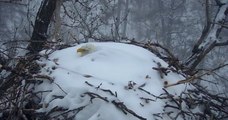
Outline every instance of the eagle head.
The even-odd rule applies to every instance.
[[[86,44],[77,49],[77,55],[78,53],[80,57],[81,55],[81,57],[96,51],[96,46],[95,46],[92,44]]]

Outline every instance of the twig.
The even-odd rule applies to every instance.
[[[157,98],[160,99],[168,99],[166,97],[162,97],[153,95],[153,94],[148,91],[144,90],[143,88],[139,87],[138,89],[156,98],[157,100]]]
[[[222,68],[226,66],[228,66],[228,64],[223,64],[225,65],[221,65],[217,67],[202,74],[195,76],[197,75],[194,75],[190,77],[183,80],[179,80],[178,82],[171,84],[166,85],[164,86],[165,88],[177,85],[187,83],[189,83],[195,80],[200,80],[201,78],[202,77],[206,75],[208,75],[212,73],[212,72]]]
[[[52,117],[52,118],[56,119],[60,116],[62,116],[71,112],[73,112],[77,111],[73,116],[77,115],[77,113],[78,113],[86,107],[87,106],[83,106],[70,110],[68,110],[62,113]]]
[[[105,101],[105,102],[109,102],[106,97],[103,97],[95,93],[90,92],[86,92],[83,94],[86,94],[90,96],[91,97],[91,101],[90,99],[91,103],[94,98],[99,98]]]
[[[91,87],[95,87],[93,88],[98,89],[102,91],[110,93],[111,95],[117,97],[117,96],[116,92],[115,95],[111,90],[107,89],[100,88],[100,87],[102,84],[102,83],[97,87],[96,87],[87,81],[84,82]]]
[[[134,116],[141,120],[147,120],[147,119],[137,114],[133,111],[126,107],[123,103],[124,102],[118,102],[114,100],[112,102],[115,106],[121,110],[123,110],[121,111],[125,114],[129,113]]]
[[[67,92],[66,92],[62,89],[60,85],[54,82],[52,82],[56,85],[58,85],[56,86],[62,90],[62,92],[64,92],[67,96]]]

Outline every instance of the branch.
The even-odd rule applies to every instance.
[[[78,113],[84,109],[87,105],[79,107],[71,110],[64,110],[64,112],[57,115],[53,116],[52,119],[58,119],[58,117],[69,114],[70,112],[74,113],[72,117],[78,114],[77,113]],[[58,112],[58,111],[53,111],[53,112]],[[68,119],[70,115],[68,115]],[[75,114],[74,112],[76,112]]]
[[[228,25],[226,24],[216,23],[212,23],[215,24],[222,26],[224,28],[228,29]]]
[[[209,2],[210,1],[206,0],[205,7],[205,15],[206,19],[205,23],[206,21],[204,28],[200,37],[196,44],[195,43],[194,47],[192,51],[194,53],[192,54],[197,53],[200,51],[199,45],[200,47],[200,45],[206,38],[209,32],[211,26],[210,22],[209,11]]]
[[[124,102],[118,102],[114,100],[112,102],[115,106],[121,110],[122,110],[123,113],[127,114],[127,112],[141,120],[147,120],[147,119],[141,116],[140,116],[133,111],[127,108],[123,103]]]
[[[223,3],[219,0],[215,0],[216,4],[221,7],[223,5],[225,4]]]
[[[228,39],[226,42],[216,43],[215,46],[224,46],[228,45]]]
[[[223,26],[221,25],[223,25],[225,21],[225,17],[227,17],[228,11],[228,3],[219,7],[213,23],[221,23],[219,24],[213,24],[213,26],[209,27],[205,35],[205,31],[203,31],[201,37],[198,41],[196,45],[194,46],[192,55],[185,63],[188,67],[189,65],[189,69],[187,72],[189,75],[193,74],[195,69],[205,57],[214,47],[218,46],[222,46],[227,45],[227,42],[221,43],[217,43],[218,41],[219,34],[221,33]],[[208,20],[209,14],[208,11],[209,8],[207,7],[208,5],[208,0],[206,0],[206,16]],[[207,22],[205,23],[209,24],[209,22],[211,21],[207,20]],[[202,37],[203,35],[203,39],[201,39]]]
[[[206,75],[208,75],[215,71],[225,67],[228,66],[228,64],[224,64],[222,65],[221,65],[215,68],[204,73],[200,75],[196,76],[195,75],[190,77],[183,80],[181,80],[175,83],[171,84],[165,86],[165,88],[178,85],[180,84],[189,83],[193,81],[198,79],[198,80],[202,79],[200,78]]]
[[[188,71],[190,73],[188,74],[192,74],[195,69],[200,63],[204,58],[215,46],[216,42],[213,42],[206,50],[202,52],[196,57],[194,61],[191,65]]]
[[[0,3],[13,4],[25,6],[29,5],[25,3],[21,0],[1,0]]]
[[[95,93],[89,92],[85,92],[87,93],[83,93],[89,95],[91,97],[91,101],[90,99],[91,103],[94,98],[99,98],[104,101],[107,102],[109,102],[107,98],[105,97],[103,97]]]

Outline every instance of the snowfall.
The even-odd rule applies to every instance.
[[[42,99],[40,103],[43,107],[36,112],[50,112],[49,117],[63,119],[61,115],[66,114],[76,120],[137,120],[141,119],[146,120],[165,119],[169,119],[165,113],[170,111],[163,106],[170,100],[164,99],[159,99],[166,90],[172,95],[177,97],[188,88],[188,85],[182,84],[166,88],[164,86],[165,82],[169,84],[176,83],[177,81],[185,79],[182,75],[169,71],[169,73],[162,78],[157,70],[152,68],[158,68],[159,63],[163,68],[168,67],[168,64],[154,54],[144,48],[129,44],[108,42],[102,43],[93,42],[89,43],[85,43],[53,52],[46,57],[39,59],[38,63],[43,66],[40,74],[50,76],[54,81],[46,80],[44,81],[36,87],[35,92],[44,91],[41,95]],[[61,108],[65,110],[65,112],[52,112],[57,108]],[[87,48],[91,49],[83,54],[78,50]],[[44,50],[39,54],[46,56],[49,52],[48,50]],[[171,111],[175,113],[176,111]]]

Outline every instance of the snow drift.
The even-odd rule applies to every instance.
[[[36,91],[47,91],[40,94],[43,98],[39,102],[43,107],[36,112],[46,112],[53,118],[58,118],[62,119],[67,118],[72,118],[76,120],[132,120],[145,119],[150,120],[161,119],[165,119],[166,115],[155,116],[158,114],[165,112],[164,106],[167,100],[161,99],[164,92],[164,83],[174,83],[180,80],[184,79],[184,77],[169,70],[168,74],[161,77],[158,71],[152,68],[163,67],[168,67],[168,64],[146,49],[136,46],[127,44],[107,42],[108,43],[87,43],[61,50],[56,51],[48,56],[43,58],[38,61],[43,67],[40,74],[50,76],[54,81],[45,81],[36,87]],[[174,86],[166,89],[170,93],[177,96],[186,89],[186,85],[182,85]],[[94,48],[89,52],[82,56],[76,51],[84,51],[79,48],[87,48],[84,46],[93,46]],[[42,51],[41,55],[45,55],[47,51]]]

